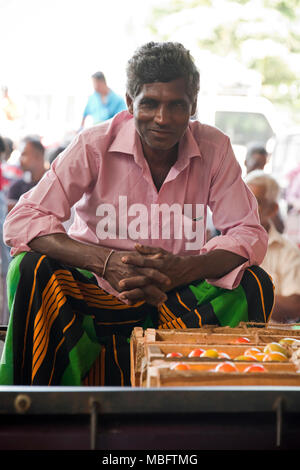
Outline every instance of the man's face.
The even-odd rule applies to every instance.
[[[152,149],[163,150],[168,150],[174,147],[178,142],[186,130],[189,122],[190,116],[194,114],[196,107],[196,102],[192,103],[186,92],[184,79],[180,78],[169,82],[156,82],[148,84],[144,84],[139,94],[132,100],[127,94],[127,103],[129,112],[134,115],[136,129],[139,134],[144,145]]]
[[[93,78],[92,80],[93,82],[93,86],[95,91],[101,94],[105,93],[106,89],[106,84],[104,80],[100,80],[100,79]]]
[[[258,169],[263,170],[267,162],[267,156],[260,153],[253,153],[251,156],[245,163],[247,169],[247,173],[251,173],[250,172]]]
[[[27,142],[21,149],[20,161],[21,167],[23,171],[32,171],[30,170],[34,167],[36,160],[36,154],[37,150],[32,146],[30,142]]]
[[[266,193],[266,188],[262,185],[256,185],[253,183],[249,183],[248,185],[250,189],[253,193],[257,200],[258,206],[258,210],[261,224],[267,229],[269,225],[269,220],[274,216],[278,209],[277,203],[271,202],[265,197]]]

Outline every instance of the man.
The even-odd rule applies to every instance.
[[[199,84],[199,74],[188,51],[179,43],[149,43],[139,48],[127,65],[127,110],[110,121],[83,131],[55,161],[40,183],[22,198],[5,221],[5,242],[12,247],[13,261],[9,271],[11,317],[3,364],[0,371],[0,383],[67,384],[98,383],[109,385],[126,385],[130,384],[128,339],[134,326],[166,328],[198,328],[205,324],[237,325],[241,321],[268,322],[273,303],[273,286],[268,275],[259,266],[267,248],[267,233],[259,223],[256,200],[241,178],[241,170],[233,154],[228,137],[216,129],[189,119],[195,113]],[[206,208],[209,204],[221,235],[205,243]],[[69,218],[72,205],[75,209],[74,222],[66,234],[62,223]],[[9,354],[11,341],[14,345],[14,355]]]
[[[251,145],[250,145],[247,151],[245,159],[245,163],[247,174],[257,169],[263,170],[267,162],[268,158],[268,153],[263,145],[257,144],[253,144]]]
[[[247,171],[247,175],[253,171],[258,170],[264,170],[265,166],[267,163],[269,155],[266,149],[263,145],[257,144],[251,144],[248,149],[245,160],[245,164]],[[276,228],[278,232],[283,233],[285,226],[284,221],[281,215],[279,209],[274,215],[272,221]]]
[[[81,128],[84,128],[88,115],[92,118],[93,124],[97,124],[111,118],[121,111],[126,110],[126,105],[124,100],[107,86],[105,75],[101,72],[97,72],[92,75],[93,86],[95,91],[89,98],[84,110],[82,119]]]
[[[40,180],[46,171],[44,158],[45,150],[44,146],[37,137],[27,136],[29,137],[24,138],[21,144],[20,165],[23,172],[25,173],[23,177],[12,183],[7,192],[8,204],[8,210],[10,211],[14,206],[22,195],[36,185]]]
[[[272,277],[275,285],[275,305],[271,320],[285,323],[292,322],[298,322],[300,318],[300,252],[299,248],[283,235],[277,231],[272,220],[278,211],[278,199],[280,192],[280,187],[276,180],[270,175],[265,173],[261,170],[256,170],[247,176],[246,181],[249,187],[257,199],[258,203],[260,219],[269,236],[267,253],[261,265]]]

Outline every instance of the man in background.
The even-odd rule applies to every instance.
[[[94,125],[112,118],[117,113],[126,109],[126,105],[124,99],[109,88],[106,82],[106,79],[103,73],[99,71],[93,74],[92,77],[94,92],[89,98],[85,107],[81,124],[82,129],[85,125],[87,116],[91,116]]]
[[[248,175],[251,171],[258,170],[263,170],[268,160],[268,153],[263,145],[255,144],[251,144],[248,149],[246,154],[245,161],[245,165],[247,173]]]
[[[10,211],[18,201],[21,196],[36,185],[40,180],[46,171],[44,158],[45,148],[38,138],[34,136],[32,137],[29,136],[24,138],[21,144],[20,164],[24,174],[22,178],[14,182],[10,187],[7,194],[8,202],[8,211]]]
[[[280,187],[276,180],[270,175],[261,170],[257,170],[250,173],[246,178],[246,182],[257,199],[261,223],[268,233],[269,237],[267,253],[261,265],[261,267],[269,273],[273,279],[275,287],[275,304],[272,319],[273,321],[286,323],[291,322],[298,322],[300,318],[300,252],[299,248],[277,230],[274,224],[273,219],[278,212],[278,200],[280,192]]]

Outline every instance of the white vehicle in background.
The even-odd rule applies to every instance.
[[[276,112],[272,103],[264,97],[256,96],[220,95],[202,95],[200,93],[198,99],[197,117],[201,122],[215,126],[221,130],[230,137],[236,157],[244,171],[244,161],[248,145],[252,143],[259,143],[265,145],[268,151],[272,151],[272,143],[280,127]]]
[[[277,135],[275,141],[272,156],[271,172],[278,181],[283,189],[287,187],[289,180],[288,175],[300,165],[300,127],[296,128],[292,128],[284,132]]]

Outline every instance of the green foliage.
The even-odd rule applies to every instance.
[[[234,57],[247,67],[262,73],[263,93],[274,102],[284,102],[299,110],[300,104],[300,96],[288,91],[296,88],[297,78],[294,65],[296,60],[300,63],[300,0],[254,0],[226,0],[226,8],[230,9],[240,5],[250,7],[252,3],[257,17],[247,18],[240,7],[240,17],[233,16],[232,20],[220,22],[220,5],[224,5],[224,1],[212,0],[171,0],[162,7],[156,7],[153,11],[153,15],[149,26],[153,34],[160,40],[169,40],[172,33],[176,30],[177,38],[181,27],[185,28],[189,25],[194,24],[193,31],[200,31],[193,39],[196,47],[202,50],[207,50],[216,55],[222,57],[230,56]],[[202,7],[209,7],[216,13],[212,17],[217,20],[211,24],[211,28],[205,28],[206,33],[204,37],[199,20],[199,12]],[[254,51],[254,57],[249,58],[245,57],[243,46],[251,40],[256,41],[257,47]],[[169,31],[165,26],[161,32],[159,25],[161,19],[168,17],[170,25],[172,14],[176,14],[176,21]],[[274,30],[270,32],[270,19],[276,20]],[[181,25],[178,13],[182,11],[186,12]],[[264,48],[271,40],[274,45],[274,50],[269,47]],[[295,56],[294,61],[286,60],[291,53]],[[189,10],[190,15],[186,15]]]

